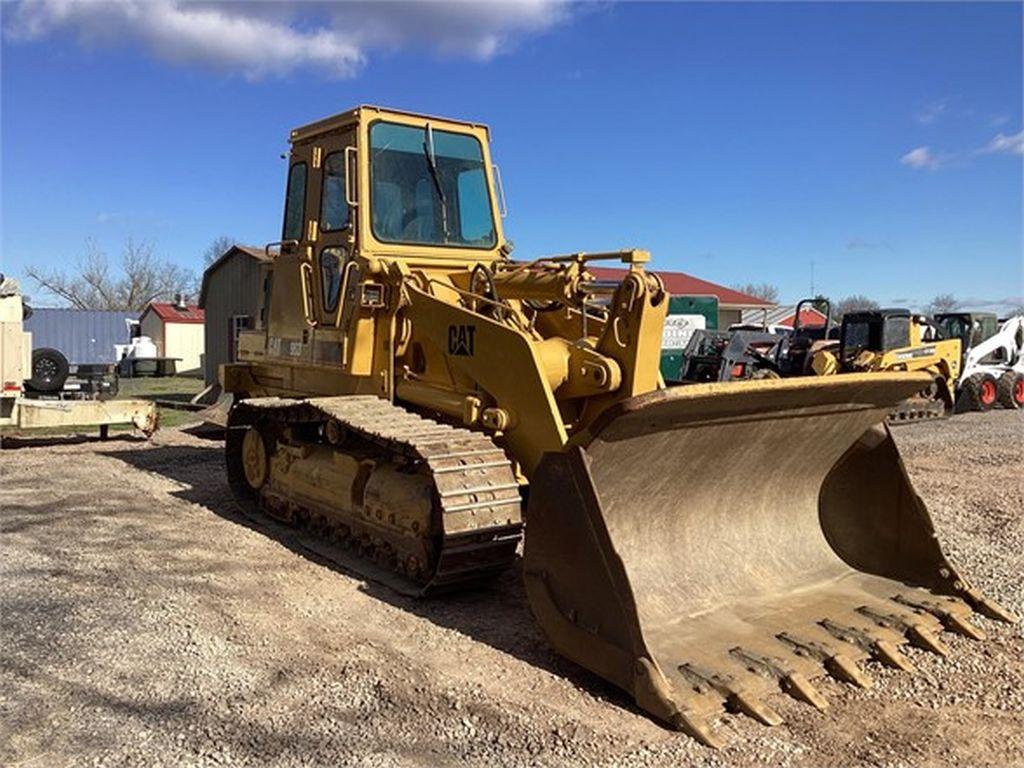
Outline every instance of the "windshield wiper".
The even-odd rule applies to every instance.
[[[432,126],[428,123],[425,128],[425,140],[423,144],[424,156],[440,201],[441,215],[441,222],[444,237],[446,244],[449,240],[449,235],[446,197],[442,187],[436,162],[436,157],[434,149],[433,133]]]

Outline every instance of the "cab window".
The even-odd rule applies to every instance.
[[[305,213],[305,198],[307,171],[307,166],[304,161],[293,165],[289,172],[286,200],[284,225],[282,240],[301,240]]]
[[[910,342],[910,317],[891,316],[884,321],[883,341],[882,352],[909,346]]]
[[[473,168],[459,172],[457,179],[458,199],[460,203],[460,217],[461,233],[464,240],[471,242],[486,242],[492,236],[493,226],[486,178],[482,168]]]
[[[334,312],[338,306],[340,295],[345,253],[341,248],[325,248],[320,255],[320,266],[323,295],[323,305],[326,312]]]
[[[349,222],[349,210],[345,195],[345,171],[344,152],[338,151],[327,155],[324,161],[321,213],[320,218],[320,229],[326,232],[340,230],[346,227]]]
[[[382,122],[373,123],[370,131],[371,222],[374,236],[383,242],[481,248],[493,248],[497,241],[491,196],[487,180],[482,145],[471,135],[437,129]]]

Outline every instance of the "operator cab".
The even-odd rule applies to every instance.
[[[241,347],[241,359],[259,358],[265,345],[268,357],[303,360],[315,364],[335,364],[342,355],[349,361],[343,366],[349,375],[369,375],[377,356],[373,317],[393,310],[396,297],[390,293],[380,264],[394,258],[421,269],[458,270],[465,264],[489,264],[506,259],[510,250],[502,230],[503,200],[497,168],[491,164],[488,129],[485,125],[362,105],[354,109],[291,130],[281,240],[266,247],[280,246],[265,279],[260,325]]]
[[[881,353],[910,346],[913,342],[911,338],[912,314],[909,309],[895,308],[846,313],[843,317],[840,334],[840,361],[844,369],[849,369],[858,355],[865,351],[877,353]]]
[[[965,354],[970,347],[976,346],[994,335],[998,329],[998,320],[995,313],[963,312],[961,313],[942,313],[935,316],[936,321],[944,338],[955,339],[960,339]]]
[[[484,252],[499,258],[504,241],[501,225],[503,210],[499,176],[489,157],[489,131],[484,125],[362,105],[356,109],[292,130],[282,242],[285,248],[297,246],[317,252],[323,247],[343,244],[364,254],[393,253],[454,257],[456,250],[472,259]]]

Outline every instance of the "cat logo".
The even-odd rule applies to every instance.
[[[474,356],[474,347],[475,325],[450,325],[448,329],[448,353],[454,356]]]

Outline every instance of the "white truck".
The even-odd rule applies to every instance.
[[[1000,321],[995,314],[979,312],[952,312],[935,315],[935,319],[944,338],[959,338],[962,343],[963,357],[960,376],[957,382],[958,409],[987,411],[997,404],[1010,409],[1024,408],[1024,316],[1016,316]]]
[[[0,426],[17,429],[98,427],[102,437],[106,437],[111,424],[131,424],[148,435],[155,431],[157,424],[156,403],[144,400],[63,399],[58,395],[50,397],[27,397],[25,390],[25,380],[32,377],[32,335],[23,329],[24,307],[17,281],[0,275]]]

